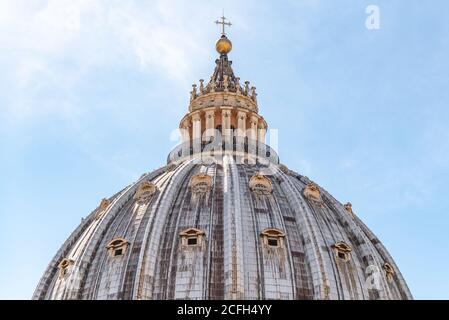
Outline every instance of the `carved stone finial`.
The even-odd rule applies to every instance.
[[[213,78],[211,78],[211,80],[209,84],[210,86],[210,92],[215,92],[216,84]]]
[[[204,94],[204,79],[201,79],[199,80],[200,84],[200,94]]]
[[[241,92],[240,83],[240,78],[238,77],[234,78],[236,79],[235,82],[236,88],[236,92],[239,93]]]
[[[256,87],[252,86],[254,87],[251,87],[251,97],[254,102],[257,103],[257,98]]]
[[[198,85],[194,84],[192,86],[191,96],[191,100],[194,100],[197,96],[197,86]]]
[[[249,81],[245,81],[245,87],[244,91],[245,95],[248,95],[249,91],[249,83],[250,83]]]

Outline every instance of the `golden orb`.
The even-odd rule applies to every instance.
[[[232,44],[230,40],[225,36],[223,35],[216,43],[216,48],[217,52],[221,54],[225,54],[229,53],[232,49]]]

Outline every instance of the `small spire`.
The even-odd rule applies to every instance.
[[[215,92],[216,85],[214,77],[211,77],[210,84],[210,92]]]
[[[199,82],[200,80],[200,94],[203,94],[204,92],[204,79],[200,79]]]
[[[197,96],[197,86],[198,85],[194,84],[192,86],[191,96],[191,100],[194,100]]]
[[[256,87],[252,86],[254,87],[251,87],[251,97],[256,104],[257,102],[257,98]]]
[[[249,93],[249,83],[250,83],[249,81],[245,81],[245,87],[244,91],[245,95],[248,95]]]
[[[241,92],[240,83],[240,79],[241,78],[237,77],[235,79],[236,92],[239,93]]]

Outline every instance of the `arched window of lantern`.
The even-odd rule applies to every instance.
[[[212,187],[212,177],[204,173],[200,173],[191,177],[189,185],[193,194],[203,194],[208,192]]]
[[[260,174],[257,174],[250,178],[249,184],[250,190],[256,194],[259,194],[264,195],[272,193],[272,184],[270,180],[265,176]]]
[[[203,245],[204,241],[205,233],[201,230],[194,228],[189,228],[179,233],[181,234],[179,234],[181,241],[181,247],[185,248],[188,247],[200,247]]]
[[[129,245],[129,242],[124,239],[125,238],[117,237],[110,241],[107,246],[107,249],[110,257],[119,257],[124,255]]]
[[[280,248],[284,247],[284,243],[285,233],[282,231],[277,229],[271,228],[267,229],[266,229],[261,232],[262,241],[263,245],[268,247],[275,248]]]
[[[157,191],[157,186],[152,183],[148,181],[143,181],[139,186],[134,196],[134,199],[136,199],[138,203],[144,203],[150,200],[153,194]]]
[[[347,262],[350,261],[351,257],[351,253],[352,249],[349,245],[344,242],[341,241],[333,245],[332,248],[337,259],[341,261]]]
[[[395,272],[393,268],[390,264],[386,262],[385,264],[384,262],[383,269],[388,282],[392,282],[395,274]]]
[[[58,266],[59,270],[59,276],[60,278],[64,278],[68,271],[70,266],[73,265],[74,261],[70,259],[66,258],[65,258],[63,259],[62,259]]]

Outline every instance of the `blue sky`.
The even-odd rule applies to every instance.
[[[257,88],[260,111],[271,128],[279,129],[279,154],[283,163],[316,181],[342,202],[352,201],[354,211],[381,239],[396,260],[416,299],[449,299],[449,125],[449,26],[447,1],[392,0],[222,1],[122,1],[0,0],[0,252],[0,298],[30,298],[43,271],[59,247],[81,220],[99,204],[101,198],[112,195],[144,173],[164,165],[168,153],[175,144],[169,138],[187,109],[191,83],[211,76],[216,56],[214,45],[220,30],[212,23],[221,15],[222,7],[234,25],[229,32],[234,48],[230,55],[236,73],[244,80],[249,79]],[[368,30],[365,26],[367,5],[377,5],[380,10],[380,30]]]

